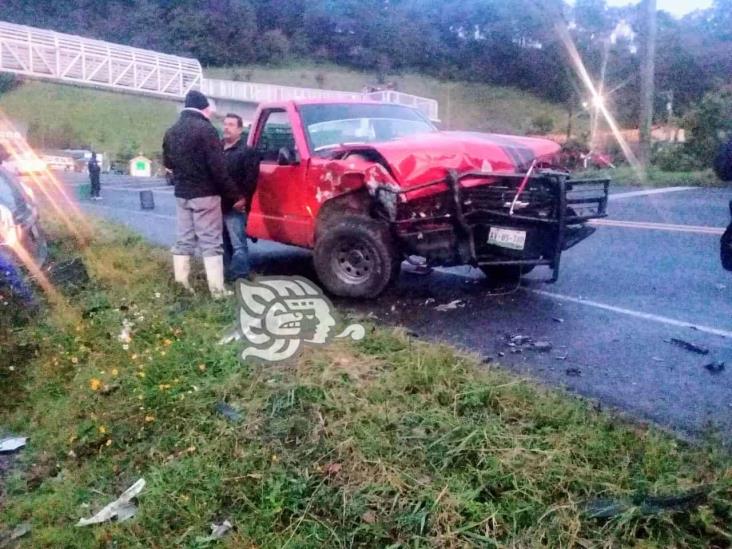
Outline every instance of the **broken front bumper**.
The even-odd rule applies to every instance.
[[[471,172],[460,174],[451,171],[444,179],[398,191],[382,189],[386,194],[396,193],[396,207],[392,219],[396,235],[410,253],[425,256],[432,265],[450,265],[467,264],[479,267],[505,265],[531,267],[539,265],[549,266],[553,270],[552,282],[557,280],[562,252],[588,237],[595,229],[585,223],[592,219],[606,217],[610,179],[572,180],[565,172],[543,171],[535,175]]]

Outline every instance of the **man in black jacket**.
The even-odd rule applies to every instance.
[[[233,208],[233,203],[229,200],[223,198],[222,203],[224,218],[224,250],[225,278],[229,281],[247,277],[249,273],[249,263],[246,232],[247,217],[256,187],[259,170],[259,159],[255,150],[247,147],[241,138],[243,130],[243,122],[240,116],[230,113],[225,116],[223,127],[223,138],[222,142],[228,173],[237,186],[239,193],[246,201],[245,211],[238,211]]]
[[[190,290],[189,278],[191,258],[198,244],[203,256],[209,289],[214,298],[223,297],[227,293],[224,287],[222,198],[232,202],[234,209],[243,211],[245,206],[234,183],[229,176],[217,132],[209,120],[213,110],[205,96],[196,90],[187,93],[184,107],[179,119],[165,134],[163,145],[164,166],[172,171],[177,207],[177,241],[172,250],[173,254],[175,280]]]
[[[101,169],[98,162],[96,152],[91,152],[91,158],[88,163],[88,171],[90,179],[90,183],[91,189],[90,196],[92,200],[101,200],[100,191],[100,177]]]

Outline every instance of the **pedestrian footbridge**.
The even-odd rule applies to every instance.
[[[364,93],[294,87],[204,78],[202,68],[198,60],[155,52],[77,36],[0,21],[0,72],[8,72],[32,78],[79,86],[91,87],[124,93],[158,97],[180,102],[189,90],[198,89],[216,101],[219,111],[236,112],[249,121],[259,103],[264,102],[303,99],[351,100],[364,98],[401,104],[417,108],[432,120],[439,120],[438,101],[390,90]]]

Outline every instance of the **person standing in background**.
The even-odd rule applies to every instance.
[[[97,160],[96,152],[92,152],[91,158],[87,164],[91,187],[91,191],[90,196],[92,200],[101,200],[100,192],[101,188],[100,179],[101,168]]]

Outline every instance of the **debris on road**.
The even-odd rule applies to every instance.
[[[555,322],[560,323],[564,323],[564,319],[559,317],[554,317],[551,319]]]
[[[511,354],[519,354],[526,350],[532,350],[538,352],[550,352],[553,348],[553,344],[546,340],[534,341],[532,337],[519,334],[515,335],[505,334],[506,345],[511,349]]]
[[[533,342],[532,349],[539,352],[548,352],[552,350],[553,346],[550,342],[546,341],[539,341],[534,343]]]
[[[225,520],[222,524],[211,524],[211,535],[204,537],[199,537],[195,540],[199,543],[205,543],[220,540],[224,537],[233,529],[233,525],[229,520]]]
[[[629,499],[614,499],[601,498],[587,502],[584,507],[584,514],[593,519],[609,519],[621,515],[634,508],[643,516],[657,515],[667,511],[690,511],[706,502],[710,487],[705,486],[671,496],[639,496]]]
[[[129,488],[116,500],[106,506],[92,517],[87,519],[83,518],[78,521],[77,526],[81,527],[110,521],[115,518],[120,522],[131,519],[137,513],[137,507],[132,501],[136,496],[140,494],[145,485],[145,481],[142,477]]]
[[[436,308],[437,311],[444,312],[457,309],[465,306],[465,301],[457,299],[445,304],[439,305]]]
[[[531,337],[523,335],[513,335],[515,336],[511,336],[509,340],[511,345],[519,346],[531,343],[532,340]]]
[[[565,374],[570,377],[577,377],[581,376],[581,370],[578,368],[568,368],[565,370]]]
[[[725,362],[721,361],[715,361],[704,365],[704,368],[713,374],[717,374],[722,372],[725,368]]]
[[[31,530],[31,525],[28,523],[22,523],[10,532],[0,532],[0,548],[8,547],[14,541],[28,534]]]
[[[675,338],[670,338],[669,342],[684,349],[697,354],[705,355],[709,354],[709,350],[694,344],[681,339]]]
[[[568,354],[566,353],[562,355],[556,355],[554,359],[564,361],[568,359]]]
[[[0,453],[9,453],[14,452],[24,447],[28,439],[27,437],[13,437],[0,440]]]
[[[228,404],[224,402],[220,402],[215,405],[215,411],[230,421],[236,423],[242,420],[243,416],[240,412]]]

